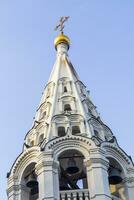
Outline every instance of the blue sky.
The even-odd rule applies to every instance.
[[[69,52],[70,58],[81,79],[86,85],[91,92],[92,99],[99,111],[104,122],[110,127],[117,138],[121,147],[134,159],[134,131],[133,129],[134,119],[133,115],[134,111],[134,21],[134,0],[117,0],[58,0],[54,1],[50,0],[11,0],[0,0],[0,67],[1,71],[0,76],[0,87],[1,95],[0,108],[1,112],[0,119],[1,134],[0,147],[1,156],[0,175],[0,200],[6,200],[6,174],[10,169],[11,165],[22,150],[23,140],[25,135],[32,125],[34,115],[40,100],[43,89],[48,79],[55,60],[55,51],[53,41],[57,34],[54,30],[54,27],[61,16],[70,16],[70,21],[66,24],[65,33],[70,37],[72,44]]]

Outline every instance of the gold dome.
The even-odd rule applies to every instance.
[[[66,35],[62,34],[61,34],[57,37],[56,38],[54,41],[55,48],[57,48],[57,45],[61,43],[66,43],[68,45],[68,49],[70,45],[70,40]]]

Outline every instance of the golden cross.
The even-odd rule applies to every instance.
[[[69,16],[65,17],[67,16],[63,17],[60,18],[60,23],[56,26],[54,30],[55,30],[55,31],[59,29],[60,33],[63,34],[64,24],[69,18]]]

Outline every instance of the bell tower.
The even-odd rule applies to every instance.
[[[116,138],[110,129],[101,119],[90,97],[85,85],[81,81],[69,59],[68,54],[70,46],[70,39],[63,33],[64,23],[69,17],[62,17],[59,24],[56,29],[60,28],[60,33],[54,42],[56,53],[56,60],[48,82],[45,88],[39,105],[35,117],[32,128],[28,132],[25,137],[22,153],[16,159],[7,175],[8,181],[7,195],[9,200],[134,200],[134,166],[131,159],[120,147],[117,142]]]

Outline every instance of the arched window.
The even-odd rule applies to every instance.
[[[42,142],[44,138],[44,134],[41,134],[39,137],[39,143],[41,143]]]
[[[96,137],[100,137],[99,134],[100,133],[96,130],[94,130],[94,133]]]
[[[64,111],[71,111],[71,107],[70,104],[65,104],[64,107]]]
[[[40,116],[40,120],[44,118],[45,118],[46,114],[46,111],[42,112]]]
[[[72,126],[72,134],[75,135],[80,133],[80,129],[79,126]]]
[[[48,88],[46,96],[46,98],[49,98],[50,96],[50,88]]]
[[[67,88],[68,87],[64,86],[64,92],[67,92]]]
[[[94,134],[95,136],[103,141],[107,140],[106,139],[105,136],[102,132],[95,130],[94,129]]]
[[[43,117],[47,116],[46,115],[46,111],[45,111],[42,113]]]
[[[88,112],[91,113],[91,109],[88,108]]]
[[[31,148],[33,145],[34,147],[34,141],[33,139],[30,143]]]
[[[58,127],[58,136],[61,137],[66,135],[65,131],[65,127]]]

